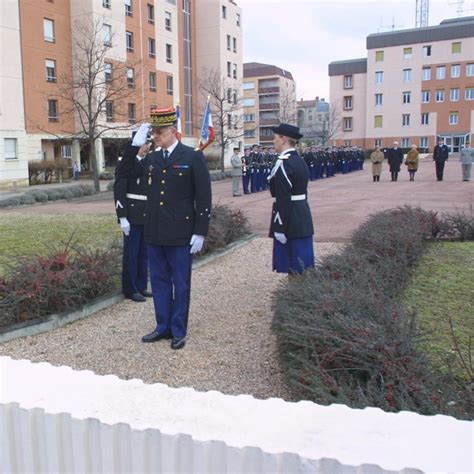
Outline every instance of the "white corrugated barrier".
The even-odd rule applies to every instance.
[[[250,396],[229,396],[216,392],[201,393],[189,388],[174,389],[160,384],[148,385],[139,380],[121,380],[114,376],[98,376],[88,371],[75,371],[70,368],[0,357],[0,473],[155,473],[314,473],[473,472],[473,423],[444,416],[428,417],[406,412],[392,414],[376,409],[354,410],[342,405],[322,406],[309,402],[289,403],[279,399],[257,400]]]

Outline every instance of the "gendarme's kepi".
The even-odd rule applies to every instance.
[[[293,139],[298,140],[302,138],[303,136],[300,132],[299,127],[293,125],[282,123],[277,127],[271,127],[271,130],[276,134],[286,136]]]
[[[177,123],[176,109],[174,107],[170,107],[165,109],[155,109],[151,111],[150,116],[150,124],[152,128],[158,128],[171,127],[176,125]]]

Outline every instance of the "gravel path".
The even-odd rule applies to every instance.
[[[271,239],[258,237],[244,246],[194,271],[192,282],[192,296],[187,344],[183,350],[171,351],[168,340],[146,345],[140,342],[140,337],[154,328],[153,302],[149,300],[145,303],[136,303],[126,300],[85,319],[51,332],[14,340],[0,345],[0,355],[7,355],[17,359],[28,359],[34,362],[48,362],[54,365],[66,365],[78,370],[90,370],[98,374],[114,374],[123,379],[137,378],[149,383],[164,383],[173,387],[188,386],[201,391],[217,390],[227,394],[250,394],[258,398],[280,397],[289,400],[290,396],[285,386],[277,355],[276,340],[271,330],[271,295],[285,276],[271,273]],[[329,243],[316,243],[317,257],[336,251],[340,245]]]

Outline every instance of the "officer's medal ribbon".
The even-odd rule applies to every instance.
[[[148,181],[148,185],[151,186],[152,182],[152,177],[153,165],[150,165],[149,168],[149,174]]]

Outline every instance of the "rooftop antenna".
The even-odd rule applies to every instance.
[[[416,15],[415,28],[420,28],[427,27],[429,22],[429,0],[416,0]]]
[[[396,28],[400,28],[404,26],[403,25],[399,25],[395,24],[395,19],[393,15],[392,18],[392,24],[390,25],[380,25],[380,29],[391,29],[393,32]]]
[[[474,10],[474,8],[469,8],[465,9],[464,6],[465,0],[458,0],[454,2],[449,2],[449,5],[457,5],[457,11],[456,9],[457,15],[458,17],[462,17],[465,12]]]

